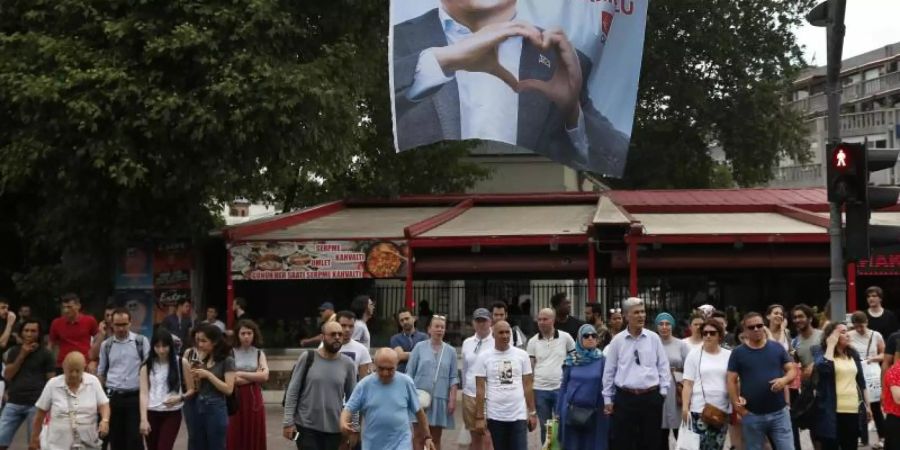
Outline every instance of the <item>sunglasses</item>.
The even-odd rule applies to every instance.
[[[759,330],[763,328],[764,326],[764,324],[757,324],[753,325],[748,325],[746,328],[749,330]]]
[[[716,336],[718,335],[718,331],[710,330],[706,330],[702,332],[702,336],[706,337],[709,336]]]
[[[613,308],[609,310],[609,313],[612,314],[621,313],[622,311],[622,309],[620,308]]]
[[[431,317],[434,318],[442,320],[446,320],[446,316],[442,315],[441,315],[436,314]]]
[[[582,339],[589,339],[587,338],[593,339],[597,339],[599,338],[598,334],[594,333],[588,333],[582,335]]]
[[[635,349],[633,355],[635,359],[636,364],[641,367],[641,363],[637,349]]]

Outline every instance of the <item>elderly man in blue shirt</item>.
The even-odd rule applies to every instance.
[[[352,413],[360,413],[362,417],[362,450],[409,450],[412,446],[412,435],[410,425],[410,416],[415,416],[425,438],[425,450],[436,450],[430,434],[426,414],[419,404],[414,383],[410,377],[402,373],[397,373],[398,357],[396,352],[389,348],[381,348],[376,352],[374,360],[376,375],[366,377],[357,384],[340,416],[340,428],[346,436],[357,432],[351,422]]]
[[[668,358],[659,335],[645,328],[646,314],[644,303],[640,298],[630,297],[623,302],[623,310],[627,324],[626,330],[616,335],[604,351],[607,359],[603,375],[603,393],[605,404],[605,413],[612,416],[612,448],[619,450],[647,450],[661,448],[662,433],[650,431],[661,429],[663,403],[670,385],[671,373]]]
[[[150,345],[146,337],[130,331],[131,319],[129,311],[124,308],[117,308],[113,313],[112,319],[113,335],[106,339],[100,347],[100,359],[98,369],[98,377],[104,385],[110,401],[111,416],[109,442],[112,449],[144,449],[143,440],[139,430],[140,419],[139,396],[139,372],[150,351]]]

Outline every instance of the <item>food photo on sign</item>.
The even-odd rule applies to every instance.
[[[617,178],[623,174],[633,122],[643,44],[648,0],[391,0],[389,60],[396,149],[402,151],[445,140],[484,139],[522,147],[574,168]]]
[[[408,259],[408,251],[404,243],[391,241],[318,241],[314,242],[259,242],[235,244],[230,248],[232,280],[327,279],[362,278],[396,278],[405,277]]]

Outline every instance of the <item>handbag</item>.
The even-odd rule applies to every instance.
[[[417,397],[418,395],[419,404],[422,409],[428,409],[431,405],[432,398],[431,394],[427,391],[423,389],[416,389]],[[434,389],[440,368],[441,363],[443,358],[444,350],[444,345],[442,342],[441,353],[436,366],[433,380],[432,387]]]
[[[683,421],[680,426],[676,443],[676,450],[698,450],[700,447],[700,435],[694,431],[692,421]]]
[[[583,428],[589,426],[593,421],[594,416],[597,410],[596,408],[581,407],[570,403],[567,408],[566,424],[576,428]]]
[[[702,375],[698,376],[705,405],[701,413],[701,420],[707,425],[715,429],[720,429],[727,423],[729,416],[725,411],[713,405],[706,400],[702,379]],[[702,348],[701,349],[700,359],[698,363],[698,374],[702,374],[702,357],[704,352]]]

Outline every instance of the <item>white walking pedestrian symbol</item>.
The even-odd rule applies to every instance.
[[[845,167],[847,166],[846,159],[846,155],[843,149],[839,150],[836,157],[837,157],[837,162],[836,166],[839,167]]]

